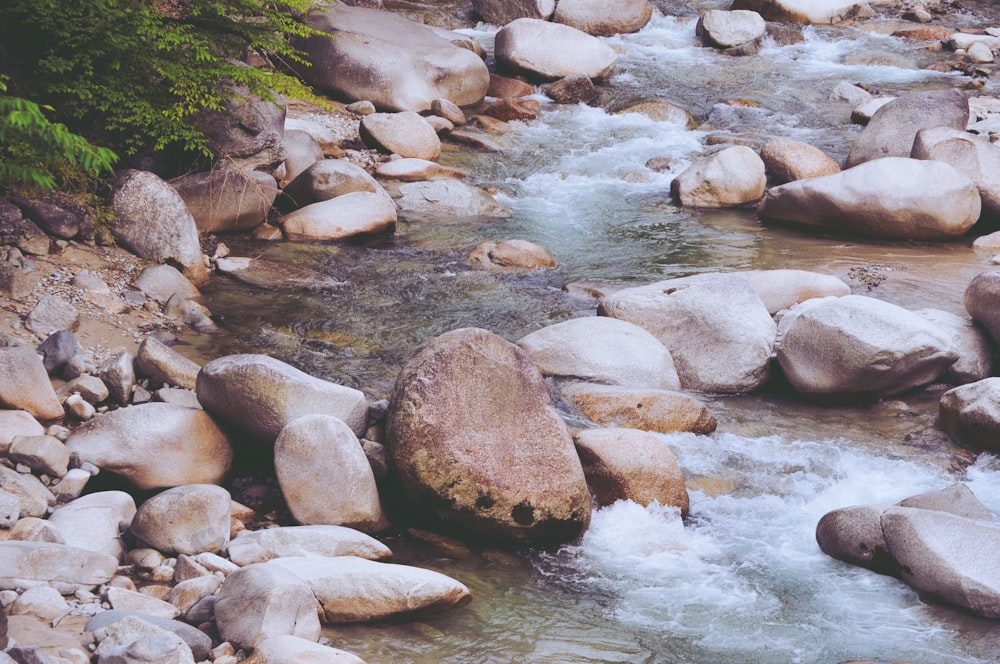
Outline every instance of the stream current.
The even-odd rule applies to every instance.
[[[971,237],[951,243],[890,242],[831,236],[759,223],[753,211],[681,209],[669,200],[669,183],[713,135],[803,139],[842,160],[861,128],[849,124],[850,105],[829,98],[837,82],[861,83],[882,94],[964,85],[964,78],[923,68],[955,56],[889,36],[892,25],[870,24],[876,28],[808,27],[801,42],[783,46],[770,40],[758,55],[733,59],[701,46],[694,33],[698,9],[726,8],[728,2],[660,2],[650,24],[639,33],[606,39],[622,52],[616,72],[603,88],[603,109],[653,97],[678,102],[699,118],[699,129],[689,130],[596,108],[548,104],[537,121],[512,124],[497,155],[446,147],[441,163],[467,169],[514,214],[500,221],[403,216],[394,236],[357,244],[260,243],[226,238],[235,253],[302,265],[345,282],[340,288],[262,292],[234,281],[216,278],[204,294],[226,333],[198,341],[197,353],[210,357],[233,352],[266,352],[325,379],[364,389],[373,399],[387,396],[398,369],[423,342],[464,325],[487,328],[511,340],[565,318],[595,314],[595,301],[562,291],[563,284],[580,280],[635,285],[698,272],[797,267],[838,275],[856,292],[911,308],[932,307],[964,315],[963,292],[972,276],[990,266],[990,255],[971,250]],[[468,584],[475,600],[466,608],[414,622],[328,628],[324,634],[336,645],[376,663],[837,662],[861,658],[918,662],[995,662],[1000,654],[1000,624],[927,603],[901,582],[832,560],[820,551],[813,536],[817,520],[830,509],[862,503],[889,503],[955,482],[965,482],[990,509],[1000,516],[1000,458],[959,449],[935,425],[937,401],[944,385],[869,406],[820,408],[775,387],[747,397],[704,396],[720,422],[712,436],[662,435],[662,442],[674,450],[688,482],[692,508],[685,522],[671,509],[622,503],[596,511],[590,529],[579,542],[548,552],[442,548],[401,532],[387,538],[397,560],[439,570]],[[558,269],[527,275],[496,275],[467,269],[463,258],[480,241],[517,237],[541,243],[557,258]],[[949,28],[998,25],[994,3],[979,1],[948,18]],[[464,28],[491,49],[495,25]],[[644,166],[652,156],[670,159],[669,171],[657,173]],[[754,107],[721,105],[732,99],[752,99]],[[447,13],[446,2],[422,8]],[[981,94],[998,94],[990,82]]]

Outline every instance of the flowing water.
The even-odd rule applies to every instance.
[[[700,46],[693,31],[698,8],[721,8],[729,2],[658,3],[653,21],[639,33],[606,40],[622,52],[617,72],[603,90],[606,109],[644,98],[672,99],[689,109],[703,122],[696,131],[674,127],[634,114],[613,115],[600,108],[546,106],[541,118],[497,138],[505,148],[498,156],[448,149],[440,161],[472,170],[477,184],[493,188],[514,216],[501,221],[403,217],[395,236],[361,244],[263,244],[233,240],[234,253],[302,264],[346,283],[337,288],[269,293],[217,278],[206,295],[227,334],[197,342],[205,355],[244,351],[271,353],[316,375],[363,389],[374,398],[386,396],[400,366],[422,342],[462,325],[485,327],[513,340],[530,331],[573,316],[594,315],[595,301],[563,292],[566,282],[585,280],[629,285],[705,271],[789,267],[835,273],[859,292],[912,308],[933,307],[965,315],[961,296],[970,278],[990,265],[990,255],[971,250],[971,238],[950,243],[885,242],[831,236],[760,224],[751,210],[690,210],[670,203],[669,182],[714,135],[805,140],[842,159],[860,129],[849,124],[849,106],[828,99],[837,81],[858,82],[885,93],[961,85],[965,79],[922,68],[938,60],[956,59],[881,33],[844,27],[806,28],[803,41],[784,46],[772,41],[756,56],[732,59]],[[887,503],[964,481],[995,513],[1000,514],[1000,459],[955,447],[934,425],[940,386],[893,401],[856,408],[819,408],[776,389],[744,397],[706,397],[720,422],[715,436],[665,435],[661,439],[676,452],[691,491],[691,513],[683,522],[674,510],[623,503],[596,512],[590,529],[580,542],[549,552],[444,549],[403,534],[389,539],[398,559],[437,569],[465,582],[476,596],[471,606],[417,622],[327,629],[328,639],[372,662],[456,663],[687,662],[838,662],[858,658],[923,662],[995,662],[1000,651],[1000,624],[924,603],[902,583],[823,556],[814,540],[815,524],[830,509],[860,503]],[[561,265],[545,273],[500,276],[467,270],[463,258],[478,241],[516,237],[542,243]],[[997,18],[993,3],[980,2],[949,18],[948,26],[982,26]],[[479,26],[464,30],[490,47],[495,28]],[[658,174],[644,167],[652,156],[670,159],[669,171]],[[752,99],[756,107],[720,105],[732,99]],[[427,15],[447,15],[450,5],[439,2]]]

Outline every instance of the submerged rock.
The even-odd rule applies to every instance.
[[[425,214],[470,217],[486,217],[505,218],[511,215],[511,211],[499,203],[489,194],[480,188],[455,180],[435,180],[423,182],[413,182],[400,185],[398,204],[402,211]]]

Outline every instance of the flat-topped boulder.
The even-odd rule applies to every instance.
[[[556,267],[556,261],[543,246],[526,240],[516,239],[481,242],[470,252],[466,260],[466,264],[472,267],[497,271],[524,270],[536,270]]]
[[[645,26],[652,17],[653,5],[647,0],[619,0],[611,4],[604,0],[558,0],[553,17],[554,22],[565,24],[595,36],[611,36],[616,34],[636,32]]]
[[[376,170],[376,174],[381,178],[406,182],[411,182],[441,179],[462,179],[468,177],[469,173],[461,170],[442,166],[432,161],[414,158],[401,158],[382,163]]]
[[[285,236],[292,240],[340,240],[359,235],[389,232],[394,229],[397,219],[397,207],[390,197],[381,191],[377,193],[361,191],[346,194],[327,200],[307,205],[282,217],[281,222]]]
[[[698,157],[671,182],[671,193],[683,206],[698,207],[726,207],[739,206],[759,200],[764,193],[766,178],[764,163],[753,149],[743,146],[733,146]]]
[[[759,40],[766,34],[766,24],[761,15],[754,11],[746,10],[710,10],[701,14],[696,27],[696,33],[707,45],[723,49],[727,49]]]
[[[715,431],[717,424],[716,418],[702,402],[690,395],[675,391],[573,383],[562,387],[561,394],[590,420],[602,426],[610,426],[665,433],[681,431],[705,434]]]
[[[365,144],[372,148],[388,154],[397,154],[404,158],[414,158],[434,161],[440,156],[441,144],[436,132],[424,117],[413,111],[405,111],[396,113],[375,113],[363,117],[360,126],[360,135]]]
[[[0,541],[0,589],[9,590],[48,585],[65,594],[71,594],[79,590],[90,590],[109,581],[117,572],[119,560],[111,555],[48,542]]]
[[[748,281],[771,315],[812,298],[832,296],[842,296],[850,294],[850,287],[841,279],[832,275],[802,270],[782,269],[754,270],[740,271],[735,273]]]
[[[1000,450],[1000,378],[991,377],[954,388],[942,394],[939,406],[939,423],[953,440],[974,449],[989,450]]]
[[[401,211],[406,212],[433,215],[471,217],[506,218],[511,215],[510,210],[495,200],[493,196],[480,188],[457,180],[432,180],[434,181],[411,182],[400,185],[399,190],[400,196],[397,202]]]
[[[595,37],[569,26],[530,18],[520,18],[508,24],[498,32],[495,38],[495,49],[498,66],[511,72],[523,74],[534,79],[553,80],[581,74],[593,79],[603,79],[610,75],[617,61],[617,55],[613,49]]]

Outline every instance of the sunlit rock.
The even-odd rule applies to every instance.
[[[338,556],[347,555],[376,560],[391,557],[392,553],[384,544],[370,536],[354,529],[333,525],[310,525],[306,526],[290,526],[240,532],[229,544],[228,552],[231,560],[238,565],[244,566],[281,557],[306,556]]]
[[[415,158],[433,161],[440,156],[441,144],[436,132],[426,119],[413,111],[393,113],[375,113],[362,118],[360,126],[360,135],[365,144],[374,149],[390,154],[397,154],[404,158]]]
[[[766,34],[766,22],[756,11],[742,10],[729,11],[723,10],[710,10],[701,14],[696,27],[696,34],[709,46],[725,49],[742,45],[759,40]]]
[[[556,7],[556,0],[473,0],[472,5],[475,12],[485,21],[492,24],[501,26],[520,18],[529,18],[546,20],[552,17]]]
[[[958,442],[973,449],[1000,450],[1000,378],[992,377],[954,388],[942,394],[939,406],[939,423],[951,437]]]
[[[443,179],[461,179],[469,176],[468,172],[442,166],[432,161],[413,158],[402,158],[386,162],[377,168],[376,173],[380,178],[409,182]]]
[[[299,129],[286,129],[283,134],[282,143],[285,154],[285,159],[280,179],[286,183],[293,181],[297,176],[315,163],[324,159],[323,149],[316,140],[309,132]]]
[[[64,413],[44,366],[42,358],[32,348],[25,346],[0,347],[0,404],[5,408],[21,410],[40,420],[49,420],[62,417]]]
[[[382,192],[377,193],[362,191],[345,194],[331,199],[308,205],[286,215],[280,220],[286,237],[293,240],[341,240],[358,235],[388,232],[394,230],[397,219],[397,210],[396,205],[389,196]]]
[[[0,545],[0,589],[22,589],[40,585],[48,585],[65,594],[70,594],[80,589],[90,590],[109,581],[117,571],[118,559],[110,555],[48,542],[2,541]]]
[[[940,328],[951,339],[953,346],[959,357],[942,375],[942,380],[956,384],[975,382],[991,376],[994,364],[994,350],[987,335],[980,327],[970,320],[945,311],[934,309],[921,309],[913,312]]]
[[[753,10],[761,14],[766,20],[773,21],[809,24],[830,24],[851,18],[868,6],[867,0],[735,0],[732,5],[732,9]]]
[[[194,389],[200,368],[197,364],[161,342],[153,336],[147,336],[140,345],[135,356],[135,366],[141,374],[147,377],[157,384],[165,384],[188,389]]]
[[[50,523],[57,529],[65,544],[76,547],[110,555],[120,560],[124,558],[125,546],[121,537],[122,527],[128,527],[136,513],[136,506],[132,497],[123,491],[101,491],[78,498],[55,510],[49,518]]]
[[[278,192],[274,178],[266,173],[253,170],[220,170],[185,175],[168,182],[180,195],[193,216],[198,230],[204,232],[248,231],[263,223]]]
[[[772,315],[806,300],[819,297],[834,296],[838,297],[850,294],[850,287],[838,277],[804,270],[776,269],[772,270],[748,270],[734,273],[748,281],[765,306]]]
[[[948,127],[938,127],[920,130],[916,135],[911,152],[911,158],[942,161],[949,164],[976,184],[979,190],[982,202],[982,213],[1000,219],[1000,147],[992,143],[987,137]]]
[[[229,541],[230,533],[230,494],[226,489],[212,484],[192,484],[169,489],[149,499],[141,505],[132,521],[130,531],[139,539],[161,552],[193,555],[204,552],[217,552],[224,549]]]
[[[617,61],[617,55],[612,48],[595,37],[569,26],[530,18],[520,18],[510,23],[499,31],[495,38],[495,47],[498,66],[507,70],[543,80],[554,80],[582,73],[592,79],[603,79],[610,75]]]
[[[561,393],[569,400],[590,420],[603,426],[612,426],[664,433],[684,431],[700,434],[710,433],[717,428],[716,418],[706,406],[694,397],[676,391],[593,385],[586,383],[575,383],[563,386]]]
[[[345,194],[362,191],[375,193],[383,191],[381,187],[364,169],[345,159],[323,159],[306,168],[284,188],[282,204],[298,208],[314,203],[332,199]]]
[[[833,558],[883,574],[894,576],[898,575],[898,565],[890,554],[883,534],[880,520],[883,513],[891,507],[882,505],[867,505],[841,508],[825,514],[817,524],[816,539],[822,551]]]
[[[466,260],[466,264],[475,267],[494,270],[536,270],[556,267],[556,263],[546,249],[540,245],[525,240],[514,239],[499,241],[488,241],[478,244],[470,253]]]
[[[764,193],[766,180],[764,163],[753,149],[742,146],[733,146],[697,158],[671,182],[671,192],[681,205],[695,207],[728,207],[741,205],[759,200]]]
[[[605,0],[558,0],[553,17],[554,22],[565,24],[595,36],[611,36],[616,34],[637,32],[649,22],[653,12],[653,5],[647,0],[620,0],[610,3]]]
[[[423,182],[413,182],[402,184],[399,188],[400,196],[397,202],[401,211],[433,215],[440,215],[450,217],[481,217],[504,218],[511,216],[510,210],[496,201],[492,195],[477,187],[455,180],[435,180]]]
[[[259,643],[252,654],[247,659],[243,660],[246,664],[366,664],[362,659],[346,651],[319,644],[309,640],[290,635],[275,635]]]
[[[766,143],[760,154],[766,169],[778,183],[782,183],[840,172],[840,168],[836,161],[817,148],[807,143],[790,139],[774,139]]]

